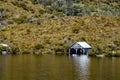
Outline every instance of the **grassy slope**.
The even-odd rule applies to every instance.
[[[9,25],[6,27],[1,28],[0,33],[0,42],[4,42],[7,43],[15,49],[20,49],[18,50],[22,53],[34,53],[32,52],[41,53],[49,53],[62,52],[66,52],[67,48],[72,44],[75,42],[80,41],[86,41],[92,46],[94,51],[96,51],[98,48],[104,50],[105,53],[108,49],[108,45],[110,45],[114,43],[114,41],[119,41],[120,39],[120,21],[119,17],[115,16],[108,16],[101,15],[97,16],[86,16],[82,17],[74,16],[70,17],[64,16],[66,17],[61,17],[47,18],[43,20],[39,26],[36,21],[31,22],[27,23],[23,23],[19,24],[16,23]],[[38,9],[41,9],[43,9],[43,5],[39,5],[39,8],[38,7],[38,5],[33,5],[31,2],[27,1],[29,2],[27,6],[30,6],[36,10],[34,11],[36,12],[32,13],[21,8],[13,5],[11,2],[4,2],[0,1],[0,4],[6,8],[8,10],[6,14],[7,14],[8,18],[3,21],[6,22],[7,22],[13,18],[14,14],[18,14],[21,16],[31,15],[33,16],[38,15]],[[42,17],[43,19],[45,14],[42,16],[39,16],[40,20]]]

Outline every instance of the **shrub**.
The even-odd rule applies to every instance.
[[[7,21],[8,24],[14,24],[14,21],[12,20]]]
[[[7,16],[5,12],[6,9],[2,7],[0,7],[0,20],[5,20],[3,19],[7,18]]]
[[[32,31],[30,29],[26,29],[26,33],[28,34]]]
[[[74,25],[74,27],[72,27],[72,33],[77,33],[75,34],[79,33],[80,28],[79,25]]]
[[[0,52],[5,49],[5,47],[0,45]]]
[[[103,54],[104,51],[103,48],[102,48],[99,46],[97,46],[95,52],[97,54]]]
[[[37,22],[38,25],[41,25],[44,21],[44,19],[38,19]]]
[[[5,9],[2,7],[0,7],[0,12],[2,13]]]
[[[34,47],[35,50],[39,50],[40,49],[45,47],[41,44],[36,44]]]
[[[81,38],[82,41],[86,41],[86,38],[84,37]]]
[[[110,53],[106,56],[113,57],[120,57],[120,53],[112,54]]]
[[[64,52],[64,48],[61,46],[57,46],[59,47],[55,47],[54,50],[56,53],[59,52]]]
[[[46,11],[42,9],[40,10],[39,11],[40,14],[44,14],[45,12]]]
[[[62,12],[56,12],[55,14],[54,12],[54,16],[60,17],[64,17],[66,15]]]
[[[25,22],[27,17],[25,16],[21,16],[21,17],[13,19],[16,23],[20,24]]]
[[[31,11],[33,14],[35,12],[33,8],[32,10],[32,8],[27,6],[23,1],[23,3],[13,2],[11,3],[16,6],[24,9],[24,10]]]
[[[120,46],[120,41],[119,40],[115,40],[117,41],[114,41],[114,44],[118,46]]]
[[[13,54],[18,54],[20,51],[21,50],[17,47],[12,47],[10,53]]]
[[[7,2],[7,0],[0,0],[0,1]]]

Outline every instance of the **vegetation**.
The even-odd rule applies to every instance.
[[[0,52],[1,54],[2,50],[4,50],[6,48],[0,45]]]
[[[13,0],[0,0],[0,42],[8,43],[11,47],[11,53],[15,54],[18,53],[20,54],[25,53],[31,53],[40,54],[49,53],[53,54],[58,53],[66,53],[69,46],[78,41],[85,41],[89,43],[92,47],[93,48],[91,52],[88,53],[95,54],[99,54],[103,53],[108,54],[112,54],[112,50],[119,54],[120,46],[120,1],[118,0],[103,0],[99,1],[91,0],[17,0],[19,1]],[[110,46],[115,44],[115,48],[113,50]],[[2,23],[7,24],[1,26],[1,22]]]

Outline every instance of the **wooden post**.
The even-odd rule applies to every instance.
[[[85,51],[82,47],[82,51],[85,56]]]
[[[76,50],[76,54],[77,54],[77,50],[79,49],[74,49]]]

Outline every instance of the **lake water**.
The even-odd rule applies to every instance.
[[[113,58],[109,57],[101,58],[92,57],[84,56],[63,56],[45,55],[41,56],[33,55],[0,55],[0,80],[120,80],[120,58]]]

